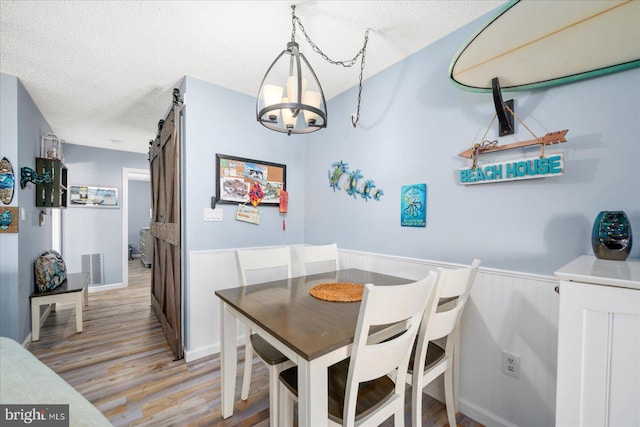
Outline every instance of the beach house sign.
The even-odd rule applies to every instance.
[[[474,168],[466,168],[460,169],[459,173],[460,183],[464,185],[481,184],[530,179],[542,178],[563,175],[564,173],[564,152],[558,152],[540,157],[519,159],[481,165],[479,164]]]

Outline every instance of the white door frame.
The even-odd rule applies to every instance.
[[[123,256],[122,263],[122,282],[123,286],[128,286],[128,216],[128,193],[129,181],[145,181],[150,182],[150,171],[147,169],[143,169],[123,168],[122,181],[122,195],[121,199],[122,219],[122,252]]]
[[[52,241],[51,248],[61,254],[63,253],[62,242],[62,214],[61,209],[51,209],[51,221]]]

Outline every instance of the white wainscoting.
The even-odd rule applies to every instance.
[[[494,270],[482,270],[478,275],[462,319],[462,350],[460,403],[462,412],[488,425],[551,426],[555,425],[555,410],[559,297],[553,288],[559,283],[555,278]],[[520,355],[520,377],[517,379],[502,373],[502,350]]]
[[[238,286],[238,280],[235,254],[235,250],[211,250],[207,251],[191,251],[188,256],[187,285],[185,289],[185,330],[185,358],[186,362],[220,352],[220,315],[219,300],[215,295],[215,291]],[[244,331],[244,327],[237,330]]]
[[[187,285],[185,289],[185,328],[185,358],[187,362],[220,352],[220,335],[219,331],[220,319],[220,301],[215,295],[215,291],[239,286],[237,263],[234,249],[191,251],[188,255]],[[293,276],[300,275],[297,265],[296,251],[292,247],[292,259],[293,265],[292,272]],[[244,328],[238,327],[239,336],[238,343],[244,345]]]
[[[555,421],[558,317],[559,299],[553,288],[559,283],[554,277],[485,268],[481,266],[462,320],[460,411],[487,426],[553,426]],[[187,362],[219,352],[219,301],[213,292],[238,285],[235,249],[226,250],[194,251],[189,253],[185,308],[185,355]],[[440,262],[345,250],[340,250],[340,268],[361,268],[415,280],[440,267],[449,268],[461,265]],[[520,355],[521,369],[519,380],[502,373],[502,350]],[[244,337],[239,335],[238,342],[244,343]]]

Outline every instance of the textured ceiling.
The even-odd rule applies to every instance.
[[[371,28],[366,58],[365,79],[375,74],[502,4],[504,0],[346,1],[73,1],[24,1],[0,0],[0,71],[19,78],[57,135],[70,143],[146,153],[149,140],[155,136],[157,123],[170,105],[172,91],[186,74],[254,97],[266,69],[284,48],[291,35],[291,4],[297,4],[296,13],[314,42],[333,59],[350,60],[362,46],[365,29]],[[299,30],[296,38],[318,76],[328,100],[358,83],[359,66],[348,69],[329,64],[313,53]]]

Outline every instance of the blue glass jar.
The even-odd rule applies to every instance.
[[[591,241],[593,250],[596,257],[600,259],[613,260],[626,260],[631,250],[632,244],[632,236],[631,227],[627,216],[624,211],[602,211],[597,216],[593,226]]]

